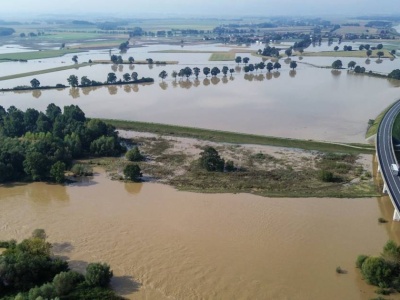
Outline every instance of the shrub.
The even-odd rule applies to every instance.
[[[56,296],[56,292],[53,285],[51,283],[47,283],[45,284],[44,284],[40,287],[35,287],[29,290],[28,297],[29,300],[36,300],[40,297],[42,297],[44,299],[51,299],[55,297]]]
[[[47,236],[44,229],[35,229],[32,233],[32,238],[38,238],[44,240],[48,237]]]
[[[382,287],[387,287],[390,285],[392,273],[392,269],[390,265],[383,259],[379,257],[369,257],[362,263],[361,270],[362,274],[365,280],[370,284]]]
[[[225,161],[219,156],[218,152],[212,147],[208,146],[204,149],[204,151],[200,153],[200,165],[205,169],[208,171],[217,171],[222,172],[224,169]]]
[[[66,167],[65,163],[60,161],[58,161],[52,165],[50,170],[50,174],[53,180],[57,183],[63,183],[65,180],[65,174],[64,174]]]
[[[93,174],[93,169],[89,166],[85,164],[76,164],[71,168],[71,172],[72,172],[74,176],[92,176]]]
[[[74,271],[69,271],[67,272],[62,272],[56,275],[53,280],[53,285],[58,296],[62,296],[66,295],[71,292],[78,283],[83,282],[85,278],[84,277],[83,275]]]
[[[332,172],[325,170],[321,170],[320,175],[319,173],[319,177],[322,181],[327,182],[332,182],[334,181],[334,177]]]
[[[109,283],[113,275],[113,271],[110,271],[110,266],[106,264],[94,263],[90,263],[86,269],[86,273],[85,277],[86,283],[90,286],[106,287]]]
[[[126,179],[133,181],[138,182],[142,176],[141,170],[139,166],[136,164],[132,164],[134,165],[128,165],[124,168],[123,172]]]
[[[356,262],[356,266],[357,268],[361,268],[363,263],[364,263],[364,261],[369,257],[365,255],[359,255],[357,258]]]
[[[134,147],[125,154],[126,158],[130,161],[142,161],[144,158],[142,154],[140,152],[137,146]]]
[[[230,161],[227,161],[225,165],[225,169],[227,172],[231,172],[235,171],[236,168],[235,167],[233,161],[229,160]]]

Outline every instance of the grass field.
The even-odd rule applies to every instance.
[[[367,58],[366,51],[361,51],[357,50],[353,51],[342,51],[338,50],[340,51],[331,51],[311,52],[305,52],[301,55],[304,56],[325,57],[348,57],[363,58]],[[393,57],[388,50],[384,49],[380,50],[373,50],[371,55],[370,58],[378,58],[377,52],[379,51],[383,51],[385,55],[381,57],[384,58],[391,58]]]
[[[0,81],[10,80],[12,79],[25,77],[32,76],[49,73],[61,71],[71,69],[75,69],[83,67],[89,66],[92,64],[86,63],[82,63],[78,64],[75,64],[59,67],[41,70],[23,73],[16,74],[0,77]]]
[[[103,121],[120,129],[131,130],[142,132],[147,132],[165,135],[187,137],[217,142],[244,144],[252,144],[265,145],[312,150],[327,152],[358,153],[372,154],[375,150],[373,146],[364,144],[345,144],[322,142],[310,140],[291,139],[285,138],[264,136],[222,131],[188,127],[161,124],[141,122],[118,120],[103,119]]]
[[[212,53],[209,59],[209,61],[234,61],[235,59],[236,53],[232,52],[227,52],[223,53]]]
[[[383,111],[375,118],[373,123],[368,129],[366,134],[366,138],[368,138],[377,133],[378,129],[379,126],[383,118],[383,117],[386,113],[396,102],[395,102],[392,104]]]
[[[41,59],[57,57],[63,56],[63,55],[71,53],[77,53],[82,52],[82,50],[74,49],[64,49],[60,50],[52,50],[34,51],[30,52],[12,53],[0,54],[0,62],[10,60],[26,60]]]

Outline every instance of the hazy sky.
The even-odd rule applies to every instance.
[[[269,16],[272,15],[313,15],[317,14],[330,15],[351,15],[356,16],[362,14],[400,14],[400,0],[387,0],[383,1],[371,0],[196,0],[120,0],[118,1],[100,0],[0,0],[1,6],[0,19],[4,19],[11,14],[45,14],[52,13],[86,15],[93,13],[109,14],[113,17],[117,16],[116,14],[133,17],[155,15],[159,16],[172,14],[181,15],[228,16],[253,15]]]

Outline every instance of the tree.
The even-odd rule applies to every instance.
[[[131,76],[133,81],[137,81],[138,79],[138,73],[137,72],[133,72]]]
[[[183,72],[187,79],[191,76],[193,72],[191,68],[189,67],[185,67],[183,70]]]
[[[194,67],[193,70],[193,72],[196,77],[197,80],[200,73],[200,68],[196,67]]]
[[[163,81],[168,75],[168,73],[164,70],[160,72],[159,76],[162,80]]]
[[[350,61],[348,64],[348,68],[353,69],[354,69],[355,65],[356,67],[356,62],[354,61]]]
[[[274,65],[274,69],[279,70],[281,68],[281,64],[279,62],[275,62]]]
[[[178,72],[174,70],[171,75],[175,80],[175,82],[178,75]]]
[[[271,73],[271,69],[272,71],[274,68],[274,66],[272,62],[268,62],[270,63],[267,63],[266,67],[269,73],[270,71]]]
[[[39,79],[38,81],[35,77],[34,79],[33,79],[30,81],[32,88],[38,88],[40,85]]]
[[[248,63],[250,59],[248,57],[244,57],[243,59],[243,63],[247,64]]]
[[[134,59],[131,55],[128,59],[129,63],[132,64],[134,63]]]
[[[396,69],[394,70],[390,73],[388,74],[388,78],[390,78],[400,80],[400,69]]]
[[[223,159],[219,156],[218,152],[213,147],[209,146],[207,146],[200,154],[200,163],[201,167],[202,167],[208,171],[214,171],[223,172],[225,163]]]
[[[38,239],[46,240],[47,236],[44,229],[36,229],[32,232],[31,237],[34,238],[40,238]]]
[[[52,282],[53,285],[57,296],[64,296],[70,293],[77,285],[85,280],[85,277],[81,274],[77,272],[73,271],[70,271],[66,272],[61,272],[55,276]]]
[[[342,62],[341,60],[337,60],[332,63],[332,68],[335,69],[341,69],[342,67]]]
[[[75,75],[70,75],[67,79],[68,82],[70,86],[75,87],[77,87],[79,84],[78,77]]]
[[[112,72],[110,73],[108,73],[107,79],[107,83],[115,83],[117,80],[116,74]]]
[[[379,50],[383,49],[383,44],[378,44],[376,48]]]
[[[153,64],[153,59],[151,58],[147,58],[146,60],[148,64]]]
[[[110,59],[115,65],[117,63],[118,59],[117,55],[111,55]]]
[[[368,283],[373,285],[385,287],[389,286],[391,279],[392,273],[392,269],[390,265],[382,258],[378,257],[368,257],[363,263],[361,267],[361,271],[364,278]]]
[[[83,87],[89,86],[93,83],[92,82],[90,79],[89,80],[87,76],[82,76],[81,79],[81,86],[85,86]]]
[[[393,49],[389,52],[394,56],[396,54],[396,50],[394,49]]]
[[[361,51],[365,49],[365,47],[362,43],[359,47],[360,52]]]
[[[72,58],[72,60],[74,63],[78,63],[78,56],[76,55],[75,54]]]
[[[65,173],[66,166],[64,162],[59,161],[52,165],[52,166],[50,170],[50,175],[55,182],[58,183],[63,183],[65,180],[65,176],[64,171]]]
[[[136,146],[134,147],[126,153],[126,157],[129,161],[133,161],[138,162],[136,161],[141,161],[145,158],[144,157],[140,152],[138,147]]]
[[[139,182],[141,179],[142,175],[140,167],[136,164],[129,164],[131,165],[127,165],[124,169],[123,172],[126,179],[136,182]]]
[[[229,68],[229,71],[231,75],[232,76],[235,71],[232,67],[230,70]]]
[[[384,52],[382,51],[378,51],[377,53],[379,60],[383,55],[384,57]]]
[[[131,75],[129,73],[125,73],[124,75],[123,73],[123,78],[125,82],[127,82],[131,80]]]
[[[225,76],[226,76],[229,70],[230,69],[226,66],[223,66],[222,71],[222,72],[224,75]]]
[[[286,53],[287,57],[290,57],[292,54],[292,50],[293,49],[289,48],[285,50],[285,55]]]
[[[210,70],[211,71],[209,67],[204,67],[203,70],[204,75],[205,75],[207,78],[208,74],[210,74]]]
[[[122,56],[119,55],[117,58],[117,59],[116,63],[119,64],[123,64],[123,61]]]
[[[366,52],[367,57],[370,57],[372,54],[372,50],[369,50],[369,48]]]
[[[241,56],[237,56],[235,59],[235,61],[238,65],[239,64],[243,61],[242,60]]]
[[[263,61],[259,63],[258,66],[260,70],[266,69],[265,68],[266,66],[264,62]]]
[[[290,63],[290,67],[293,71],[296,67],[297,69],[297,63],[295,61],[291,61]]]
[[[213,76],[217,76],[220,72],[220,69],[217,67],[213,67],[211,71],[211,75]]]
[[[113,272],[110,270],[110,266],[106,264],[94,263],[90,263],[87,267],[86,269],[85,280],[88,285],[94,287],[105,287],[109,285],[110,281],[113,276]]]
[[[339,46],[335,46],[334,49],[334,51],[338,51],[339,50]]]

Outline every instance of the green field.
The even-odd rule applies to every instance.
[[[249,144],[266,145],[291,148],[296,148],[308,150],[315,150],[325,152],[360,153],[371,154],[375,151],[374,146],[363,144],[346,144],[332,143],[309,140],[294,139],[256,135],[223,131],[205,129],[170,125],[132,121],[117,120],[103,119],[103,121],[120,129],[131,130],[142,132],[148,132],[163,135],[186,137],[217,142],[243,144]]]
[[[61,50],[46,50],[38,51],[26,52],[12,53],[0,54],[0,62],[3,62],[9,60],[26,60],[41,59],[57,57],[63,56],[63,55],[71,53],[76,53],[83,52],[82,50],[74,49],[63,49]]]
[[[73,64],[65,66],[47,69],[29,72],[16,74],[0,77],[0,81],[8,80],[25,77],[32,76],[49,73],[61,71],[71,69],[80,69],[78,68],[89,66],[93,64],[85,63],[81,63],[79,64]]]
[[[226,52],[224,53],[212,53],[212,54],[209,59],[209,61],[234,61],[235,59],[236,53],[232,52]]]

